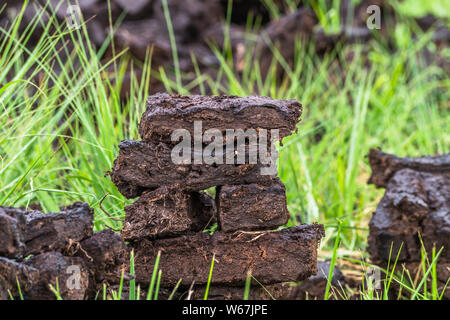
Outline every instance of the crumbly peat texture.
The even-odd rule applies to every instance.
[[[215,260],[209,299],[240,299],[250,269],[257,281],[274,289],[274,296],[252,283],[252,299],[287,298],[292,289],[283,282],[304,280],[317,272],[317,249],[324,232],[322,224],[302,225],[278,231],[273,230],[286,223],[289,217],[286,200],[286,191],[283,183],[272,175],[266,175],[269,165],[263,157],[273,156],[271,144],[277,135],[272,129],[279,130],[279,141],[294,132],[302,111],[302,105],[296,100],[276,100],[264,97],[207,96],[155,94],[148,99],[147,106],[139,125],[139,132],[143,141],[122,141],[110,177],[123,195],[129,198],[140,197],[135,203],[126,208],[126,217],[122,234],[134,250],[136,279],[144,288],[152,271],[159,251],[160,253],[159,268],[164,271],[161,280],[161,296],[168,295],[181,278],[180,291],[175,297],[181,298],[191,284],[195,283],[194,290],[187,293],[191,299],[201,298],[208,276],[213,256]],[[188,135],[185,152],[190,152],[181,164],[174,161],[172,152],[180,140],[172,141],[172,135],[175,129],[181,129]],[[211,141],[202,136],[210,129],[215,129],[214,157],[211,165],[205,161],[205,151]],[[201,231],[216,218],[218,223],[218,231],[211,235]],[[215,200],[200,191],[216,186]],[[242,132],[246,139],[228,135],[229,129]],[[267,134],[268,147],[260,139],[262,133]],[[250,133],[258,135],[253,139]]]
[[[372,169],[372,174],[368,182],[380,187],[385,187],[390,178],[398,171],[402,169],[410,169],[421,172],[440,173],[450,173],[450,154],[446,154],[434,156],[428,156],[416,158],[404,157],[400,157],[380,151],[376,149],[371,149],[368,156],[370,165]]]
[[[404,169],[397,172],[387,183],[385,195],[380,202],[369,224],[370,229],[368,250],[373,261],[387,261],[391,256],[391,261],[395,260],[399,251],[398,261],[418,261],[422,258],[420,236],[429,254],[434,244],[438,250],[442,247],[445,247],[440,255],[441,259],[450,259],[450,174],[436,174],[424,172],[419,172],[409,169]],[[392,253],[390,253],[392,244]]]
[[[39,211],[28,211],[21,209],[5,207],[0,207],[0,228],[5,231],[2,241],[1,255],[11,255],[14,259],[0,256],[0,300],[9,299],[9,291],[14,298],[21,298],[18,290],[17,281],[19,282],[22,295],[25,299],[42,300],[55,300],[57,295],[49,288],[49,284],[56,288],[56,278],[62,299],[75,300],[95,297],[96,292],[101,288],[103,283],[115,284],[120,282],[121,272],[127,265],[129,261],[129,250],[120,235],[110,230],[104,230],[93,234],[92,229],[93,210],[85,203],[76,203],[70,206],[63,208],[61,212],[46,214]]]
[[[90,278],[90,292],[101,289],[102,283],[107,283],[112,284],[120,282],[121,272],[123,270],[127,270],[126,266],[129,260],[129,249],[123,240],[121,235],[111,230],[102,230],[102,231],[95,233],[89,238],[82,241],[76,255],[84,260],[89,270]]]

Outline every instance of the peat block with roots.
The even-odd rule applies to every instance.
[[[244,284],[250,269],[254,277],[262,284],[272,284],[305,279],[317,272],[317,250],[319,242],[324,234],[323,226],[316,224],[292,227],[276,232],[242,232],[230,233],[216,232],[211,236],[206,233],[200,233],[172,238],[151,241],[146,239],[140,241],[134,246],[136,278],[139,283],[147,283],[149,274],[152,274],[155,261],[158,251],[162,252],[159,265],[164,274],[161,281],[161,286],[169,287],[174,286],[181,278],[181,285],[188,286],[194,281],[198,285],[203,285],[207,282],[213,255],[215,260],[212,276],[215,285],[239,286]]]
[[[157,195],[151,192],[146,192],[133,204],[125,208],[126,215],[122,235],[126,241],[131,241],[146,238],[157,238],[172,237],[191,232],[196,232],[201,231],[211,224],[215,218],[216,210],[214,199],[210,196],[203,192],[189,192],[174,191],[174,192]]]
[[[20,258],[27,255],[40,253],[46,251],[58,251],[69,250],[72,245],[92,235],[93,225],[93,211],[86,203],[76,203],[72,205],[64,208],[63,207],[61,212],[53,213],[44,213],[35,210],[29,211],[20,208],[0,207],[0,255],[13,258]]]
[[[251,230],[272,229],[286,224],[289,218],[289,213],[287,209],[286,192],[284,185],[277,177],[272,183],[268,184],[229,185],[218,187],[216,197],[220,230],[227,232],[232,232],[238,230]]]
[[[142,141],[122,140],[110,177],[120,192],[127,198],[140,197],[135,203],[125,208],[126,216],[122,234],[135,252],[134,264],[136,280],[143,288],[147,285],[160,251],[159,268],[162,272],[160,297],[169,297],[172,288],[179,282],[179,290],[173,298],[202,299],[211,269],[213,275],[208,299],[243,299],[245,284],[250,271],[252,277],[250,299],[290,298],[291,289],[285,282],[303,280],[317,273],[317,249],[324,232],[322,224],[302,225],[281,230],[274,230],[288,221],[286,190],[280,179],[276,178],[276,156],[275,143],[294,132],[302,111],[302,105],[294,100],[276,100],[264,97],[206,96],[191,96],[156,94],[149,98],[139,126]],[[212,235],[202,231],[217,218],[218,230]],[[201,191],[216,186],[215,200]],[[176,137],[183,140],[172,140],[172,135],[177,128]],[[271,287],[272,293],[260,285]],[[194,282],[193,290],[188,290]]]
[[[284,300],[289,299],[293,287],[288,283],[276,283],[278,284],[266,285],[252,285],[249,290],[248,299],[251,300],[269,300],[273,299],[278,300]],[[206,285],[195,285],[191,287],[178,287],[175,291],[173,287],[160,287],[158,293],[158,300],[168,300],[169,298],[172,300],[204,300],[204,297],[206,289]],[[209,288],[207,300],[241,300],[244,298],[245,286],[226,286],[211,284]],[[113,297],[112,292],[118,293],[120,288],[118,284],[107,288],[107,299]],[[123,285],[122,289],[121,300],[125,300],[129,299],[129,287]],[[146,290],[141,290],[140,299],[143,300],[147,298],[148,289],[142,283],[140,287]]]

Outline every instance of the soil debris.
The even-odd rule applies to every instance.
[[[140,122],[139,131],[141,136],[144,141],[157,143],[162,142],[169,144],[173,143],[171,136],[174,128],[187,130],[194,139],[194,121],[201,121],[202,125],[201,132],[202,138],[205,131],[213,128],[225,133],[227,129],[241,130],[254,129],[279,129],[279,139],[292,134],[295,129],[302,112],[302,105],[297,100],[276,100],[271,98],[254,96],[244,97],[228,96],[172,95],[161,93],[150,96],[147,101],[147,109],[144,113]]]

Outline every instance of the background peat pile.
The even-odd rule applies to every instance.
[[[396,18],[393,7],[386,0],[364,0],[355,5],[350,0],[342,1],[339,6],[339,15],[341,23],[338,29],[331,32],[324,29],[310,3],[301,1],[297,6],[289,8],[287,1],[273,0],[274,8],[278,15],[276,19],[271,15],[271,10],[263,0],[233,0],[228,25],[226,21],[229,9],[227,0],[167,0],[174,37],[171,43],[167,20],[162,0],[111,0],[110,5],[104,0],[69,1],[69,2],[73,5],[78,4],[84,20],[90,43],[95,48],[100,49],[103,44],[109,44],[101,58],[106,62],[119,50],[128,50],[132,57],[140,61],[128,67],[122,85],[122,95],[124,99],[130,89],[130,80],[133,75],[142,75],[141,65],[151,53],[151,65],[156,75],[161,67],[169,69],[178,68],[183,74],[183,83],[188,84],[197,77],[196,64],[201,73],[210,75],[214,79],[221,64],[212,47],[220,51],[230,49],[233,53],[233,62],[236,73],[240,74],[249,62],[248,55],[259,61],[261,71],[264,77],[274,61],[273,46],[277,47],[281,56],[289,67],[294,67],[295,45],[298,39],[303,39],[314,43],[314,51],[320,54],[334,50],[339,43],[365,43],[374,38],[374,33],[365,26],[369,15],[366,8],[371,5],[378,5],[382,10],[382,27],[380,31],[384,39],[390,35],[386,31],[393,26],[384,26],[386,20],[395,24]],[[20,32],[24,32],[34,21],[39,21],[27,46],[34,46],[39,40],[47,24],[54,19],[64,24],[70,16],[70,8],[64,0],[31,0],[24,13]],[[0,1],[0,5],[6,4],[6,9],[0,13],[0,27],[7,27],[18,14],[23,4],[23,0],[15,1]],[[433,38],[440,47],[445,47],[450,37],[448,29],[439,22],[439,28]],[[74,50],[71,39],[67,35],[67,42],[58,43],[58,53],[64,62],[67,57],[63,49]],[[418,25],[425,31],[438,21],[430,15],[417,20]],[[153,93],[165,90],[163,83],[156,77],[152,76],[149,91]],[[249,14],[262,23],[256,30],[247,28]],[[448,63],[438,55],[436,59],[448,73],[449,68]],[[175,65],[172,50],[172,43],[176,44],[178,65]],[[278,66],[277,75],[281,77],[284,73],[284,67]],[[116,31],[110,24],[114,24],[121,22]],[[110,35],[114,42],[114,46],[107,42]],[[427,51],[428,60],[434,55]],[[173,78],[172,72],[165,72],[169,77]],[[58,63],[55,71],[60,72],[59,67]],[[72,61],[76,66],[78,61]]]
[[[295,100],[283,101],[260,97],[247,97],[221,96],[215,97],[157,94],[148,98],[147,109],[140,122],[140,134],[144,141],[123,141],[120,145],[120,151],[110,175],[120,192],[128,198],[140,197],[135,203],[125,209],[126,215],[122,236],[129,241],[135,253],[136,280],[143,286],[148,285],[159,250],[161,254],[159,266],[162,271],[161,291],[172,289],[181,278],[181,297],[185,289],[192,286],[191,298],[202,298],[213,258],[214,264],[209,299],[242,298],[244,285],[250,270],[255,278],[269,289],[275,298],[288,298],[288,287],[282,285],[283,282],[303,280],[317,273],[317,248],[323,233],[323,225],[301,225],[273,232],[275,228],[285,224],[289,216],[286,204],[285,186],[276,176],[261,174],[266,165],[259,160],[254,164],[250,163],[248,156],[252,146],[249,141],[242,146],[246,161],[242,164],[236,160],[239,153],[215,150],[215,163],[187,163],[175,164],[171,157],[171,151],[174,146],[170,136],[174,129],[183,129],[194,138],[189,145],[204,144],[211,140],[196,140],[194,121],[202,120],[201,136],[207,135],[207,130],[215,128],[219,134],[229,129],[253,129],[257,132],[278,128],[280,139],[290,134],[295,128],[301,113],[301,105]],[[257,284],[251,291],[251,297],[261,299],[271,297]],[[202,231],[215,220],[219,229],[212,235]],[[216,187],[215,199],[200,190]],[[231,155],[232,164],[224,160]],[[227,140],[234,145],[236,140]],[[195,159],[195,148],[191,155]]]
[[[427,253],[428,265],[433,261],[433,247],[438,252],[443,248],[438,258],[436,270],[440,293],[443,289],[450,276],[450,154],[429,157],[413,158],[401,158],[372,149],[369,155],[369,159],[372,169],[372,175],[369,181],[380,188],[386,188],[385,194],[373,215],[369,225],[370,227],[369,244],[368,250],[374,263],[386,268],[390,257],[391,267],[398,257],[397,265],[404,265],[413,278],[418,272],[423,272],[421,262],[422,256],[421,249],[425,249]],[[450,298],[450,291],[448,287],[443,297]]]
[[[97,291],[101,288],[103,283],[118,283],[121,275],[121,269],[126,263],[128,259],[128,250],[120,235],[110,230],[106,230],[93,234],[93,211],[86,203],[76,203],[70,206],[63,208],[61,212],[44,214],[38,211],[26,211],[21,209],[8,207],[0,207],[0,300],[11,299],[20,299],[22,294],[24,299],[52,300],[56,299],[56,294],[50,288],[50,284],[54,289],[59,288],[60,297],[67,300],[80,300],[88,298],[94,298]]]

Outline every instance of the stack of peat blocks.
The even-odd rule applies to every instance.
[[[288,222],[285,185],[276,177],[276,171],[266,174],[274,163],[263,159],[274,150],[273,143],[275,139],[280,141],[295,130],[302,110],[301,104],[294,100],[276,100],[264,97],[204,96],[191,96],[156,94],[149,98],[139,126],[142,141],[123,140],[110,177],[122,194],[128,198],[140,198],[125,209],[126,215],[122,235],[134,250],[136,279],[141,285],[148,284],[158,252],[162,252],[158,268],[162,271],[161,290],[174,288],[181,278],[179,293],[189,291],[190,299],[203,298],[213,259],[214,263],[208,299],[242,299],[246,280],[250,271],[253,279],[250,298],[258,299],[271,298],[267,291],[276,299],[288,296],[283,283],[305,279],[317,272],[317,249],[323,234],[323,226],[317,224],[303,225],[276,230]],[[230,129],[236,132],[257,133],[257,141],[248,136],[237,142],[237,136],[227,135]],[[174,161],[174,149],[177,155],[185,154],[184,162]],[[215,187],[215,199],[203,191]],[[217,229],[213,234],[204,231],[217,223]],[[209,152],[215,161],[208,161],[204,155]],[[186,148],[178,152],[182,139]],[[224,145],[235,147],[231,152]],[[269,143],[264,145],[263,133]],[[244,162],[237,160],[245,154]],[[254,162],[255,150],[258,155]]]
[[[368,251],[371,257],[371,262],[385,269],[389,267],[397,266],[396,272],[408,270],[412,278],[419,274],[422,280],[424,270],[422,261],[427,260],[426,266],[437,258],[437,262],[433,271],[434,276],[429,276],[429,286],[434,286],[444,299],[450,299],[450,288],[447,283],[450,278],[450,153],[416,158],[400,157],[373,149],[369,153],[369,160],[372,170],[372,174],[369,181],[378,188],[385,188],[385,193],[374,213],[369,224]],[[392,286],[393,292],[398,291],[398,286]],[[433,277],[436,281],[431,284]]]

